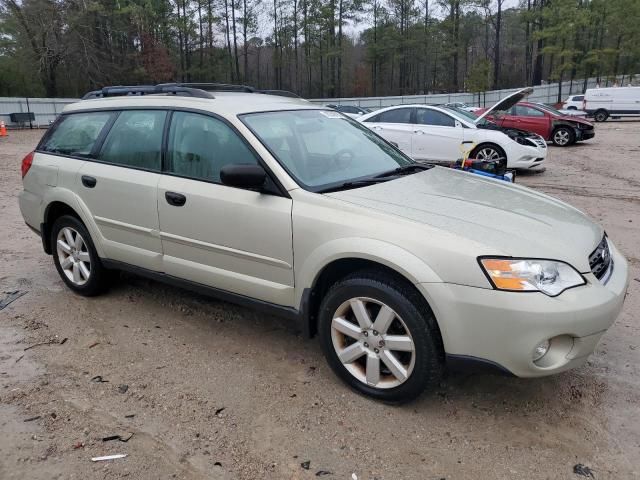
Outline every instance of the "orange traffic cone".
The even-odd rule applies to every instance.
[[[0,121],[0,137],[5,137],[7,136],[7,132],[6,128],[5,123],[4,121]]]

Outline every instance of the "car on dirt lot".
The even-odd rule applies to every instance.
[[[348,116],[352,118],[356,118],[360,116],[371,112],[372,111],[366,108],[353,105],[340,105],[328,104],[327,107],[331,108]]]
[[[564,114],[552,107],[538,103],[520,102],[507,109],[493,112],[490,116],[491,120],[501,127],[516,128],[535,133],[556,145],[562,147],[572,145],[577,142],[592,139],[595,135],[595,129],[593,123],[577,116]]]
[[[593,117],[596,122],[604,122],[610,117],[616,118],[627,117],[635,117],[640,116],[640,86],[631,86],[627,87],[613,87],[589,89],[585,92],[582,109],[586,112],[588,117]]]
[[[628,264],[601,227],[570,205],[525,188],[451,169],[416,163],[363,125],[335,111],[302,100],[268,95],[198,89],[176,85],[104,88],[67,107],[22,165],[23,188],[18,200],[24,220],[39,236],[65,285],[79,295],[94,296],[105,290],[117,270],[129,271],[300,321],[307,335],[318,333],[328,363],[338,376],[357,391],[387,402],[403,402],[436,387],[446,365],[484,365],[525,378],[548,375],[583,364],[621,309],[628,281]]]
[[[568,97],[562,105],[562,108],[566,110],[581,110],[583,105],[584,95],[573,95]]]
[[[524,89],[500,101],[480,117],[461,108],[444,105],[439,106],[423,105],[403,105],[385,108],[372,113],[360,116],[357,120],[373,130],[415,160],[442,163],[452,163],[464,156],[461,150],[463,142],[473,144],[469,157],[480,160],[495,160],[506,157],[508,169],[544,170],[543,163],[547,154],[546,142],[538,135],[515,129],[499,127],[483,118],[496,108],[506,109],[529,93],[530,89]]]

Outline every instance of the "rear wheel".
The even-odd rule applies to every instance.
[[[555,145],[563,147],[575,143],[575,133],[571,128],[567,127],[559,127],[554,130],[552,137],[552,141]]]
[[[54,263],[61,278],[69,288],[80,295],[93,296],[103,292],[108,283],[109,272],[103,266],[99,258],[87,229],[81,221],[74,216],[64,215],[57,219],[54,223],[51,234],[51,244],[53,253]]]
[[[436,387],[444,369],[441,337],[435,319],[424,299],[412,288],[393,276],[372,272],[359,272],[341,280],[330,289],[321,304],[319,318],[319,329],[321,344],[329,365],[340,378],[360,393],[391,403],[399,403],[413,399],[426,389]]]
[[[594,117],[595,121],[598,122],[602,122],[606,121],[609,116],[608,112],[605,110],[599,110],[595,112]]]

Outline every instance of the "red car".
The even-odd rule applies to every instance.
[[[568,146],[576,142],[590,139],[595,136],[594,125],[590,122],[577,117],[563,114],[554,108],[540,103],[521,102],[502,112],[493,112],[489,119],[501,127],[518,129],[536,133],[540,135],[548,141],[552,141],[556,146]],[[480,115],[485,109],[473,112]]]

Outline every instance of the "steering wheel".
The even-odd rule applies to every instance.
[[[344,148],[335,153],[332,157],[334,163],[336,167],[341,168],[346,168],[351,165],[355,155],[351,150]]]

